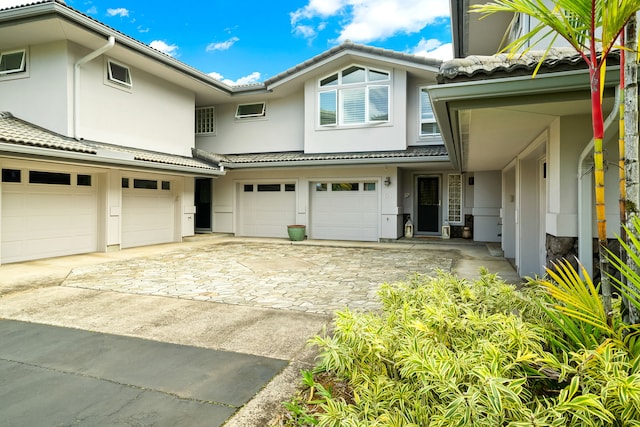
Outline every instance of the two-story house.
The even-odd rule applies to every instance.
[[[469,11],[470,4],[487,3],[481,0],[451,1],[454,50],[457,58],[443,64],[437,85],[429,88],[436,116],[454,168],[466,175],[473,175],[476,183],[472,212],[475,218],[485,214],[499,224],[502,247],[506,256],[514,259],[521,276],[543,274],[545,265],[561,256],[571,260],[576,255],[589,271],[593,265],[595,231],[593,203],[593,152],[589,76],[586,65],[574,50],[561,46],[550,51],[535,78],[531,75],[541,59],[542,51],[519,56],[497,55],[505,33],[512,38],[534,25],[529,17],[497,14],[485,19]],[[609,237],[614,238],[619,229],[618,196],[618,167],[616,86],[619,82],[619,59],[615,54],[609,57],[603,103],[606,120],[606,159],[609,166],[606,175],[607,216]]]
[[[217,176],[223,173],[216,165],[193,158],[195,103],[229,98],[229,90],[201,73],[116,31],[57,1],[44,1],[0,11],[0,165],[2,172],[0,207],[0,259],[2,263],[68,254],[108,250],[157,243],[179,241],[183,236],[194,234],[194,176]]]
[[[260,84],[238,87],[228,86],[97,21],[57,0],[45,0],[0,11],[0,161],[2,180],[0,187],[0,263],[174,241],[199,231],[227,232],[242,236],[287,237],[287,224],[306,224],[308,238],[375,241],[402,237],[406,220],[412,218],[415,235],[440,236],[444,225],[460,230],[473,204],[473,181],[453,166],[440,134],[427,88],[435,84],[441,61],[346,42]],[[486,232],[481,226],[476,239],[499,241],[498,226]]]
[[[309,238],[372,241],[400,238],[407,216],[411,217],[417,233],[439,235],[443,224],[461,225],[464,219],[461,202],[462,188],[461,176],[452,172],[432,111],[426,87],[435,83],[439,61],[346,42],[268,80],[255,88],[254,93],[234,97],[228,102],[215,105],[216,128],[209,134],[198,134],[195,139],[198,150],[213,153],[228,174],[213,181],[212,230],[244,236],[285,237],[287,224],[305,224]]]

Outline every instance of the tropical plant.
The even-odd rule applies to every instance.
[[[509,44],[505,49],[515,54],[529,50],[542,40],[550,40],[549,49],[558,37],[565,39],[582,57],[589,68],[594,150],[595,201],[599,248],[599,261],[601,274],[603,301],[606,314],[611,311],[611,287],[608,279],[607,242],[603,145],[604,125],[602,106],[602,90],[604,78],[606,58],[616,45],[619,36],[628,21],[640,8],[640,0],[496,0],[487,4],[471,6],[471,11],[487,15],[502,12],[529,15],[540,23],[534,28]]]
[[[383,285],[379,293],[383,310],[375,313],[360,313],[344,310],[336,315],[331,334],[315,337],[312,342],[320,348],[319,363],[313,377],[309,371],[303,374],[304,392],[286,404],[296,412],[279,425],[317,426],[581,426],[640,425],[640,358],[633,357],[615,329],[607,326],[602,304],[595,288],[589,287],[584,292],[578,285],[579,275],[562,271],[549,282],[559,290],[550,293],[548,287],[532,282],[520,290],[483,270],[475,281],[462,280],[443,272],[434,277],[414,276],[404,282]],[[336,393],[328,384],[347,384],[351,392]],[[595,330],[597,338],[586,336]],[[562,322],[572,318],[570,326]]]
[[[633,228],[624,227],[625,232],[624,237],[619,237],[619,242],[623,251],[626,255],[627,260],[610,251],[609,258],[611,263],[620,274],[621,278],[611,275],[612,280],[617,284],[624,298],[628,301],[629,305],[640,311],[640,221],[640,217],[635,216],[631,219],[630,226]]]

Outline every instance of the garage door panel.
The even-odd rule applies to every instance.
[[[285,184],[273,184],[269,187],[279,185],[280,191],[259,191],[258,184],[242,184],[239,189],[239,210],[237,235],[242,236],[288,238],[287,225],[295,223],[295,217],[296,195],[295,191],[285,191]],[[249,187],[253,191],[246,191]]]
[[[377,191],[372,189],[373,185],[369,185],[369,191],[364,191],[365,186],[363,182],[358,182],[358,191],[332,191],[332,184],[317,186],[313,182],[311,186],[311,237],[315,239],[323,239],[369,241],[378,241],[379,200]],[[326,188],[326,191],[317,191],[317,188]]]
[[[131,247],[172,242],[174,238],[175,222],[174,215],[174,197],[170,191],[162,190],[136,189],[123,190],[122,229],[122,247]]]
[[[86,188],[33,185],[5,185],[2,194],[2,263],[90,252],[96,251],[98,244],[98,229],[97,190],[91,187]]]

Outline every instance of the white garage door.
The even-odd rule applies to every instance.
[[[123,178],[122,209],[122,240],[121,247],[131,247],[172,242],[175,238],[175,203],[170,181],[166,181],[147,179],[135,179]]]
[[[6,263],[97,251],[98,227],[98,201],[96,184],[93,176],[71,173],[63,173],[22,169],[2,169],[2,197],[1,262]]]
[[[377,241],[379,234],[378,230],[379,206],[377,186],[377,182],[355,181],[349,182],[319,182],[311,184],[311,227],[310,234],[312,239],[350,240],[361,241]]]
[[[242,236],[265,237],[288,237],[287,225],[295,224],[295,217],[296,195],[294,183],[265,183],[263,184],[240,184],[239,193],[238,226],[237,235]]]

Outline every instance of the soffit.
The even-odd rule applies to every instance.
[[[552,122],[563,117],[581,115],[585,117],[585,125],[590,125],[591,107],[587,92],[585,99],[580,100],[557,101],[488,108],[480,108],[465,110],[460,115],[459,132],[463,153],[463,162],[462,169],[466,171],[480,171],[501,170],[528,147],[534,140],[547,131]],[[604,102],[605,112],[609,112],[613,106],[613,101],[610,97]]]

